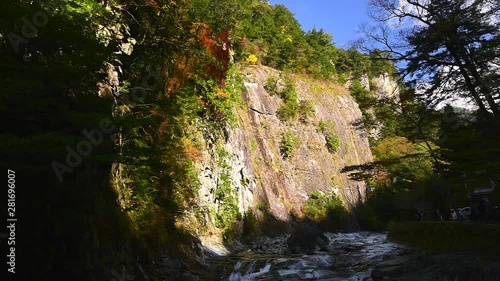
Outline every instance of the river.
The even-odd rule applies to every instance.
[[[251,249],[226,257],[227,267],[221,280],[234,281],[273,280],[338,280],[361,281],[370,277],[373,266],[382,261],[387,257],[397,255],[404,251],[405,247],[388,241],[386,233],[359,232],[355,233],[325,233],[329,240],[329,251],[317,249],[313,254],[287,254],[286,236],[274,238],[263,238],[255,242]]]

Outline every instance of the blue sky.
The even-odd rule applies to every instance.
[[[356,31],[361,23],[370,21],[367,10],[367,0],[270,0],[271,4],[284,4],[291,12],[295,14],[295,18],[299,21],[304,31],[310,30],[314,27],[318,29],[322,28],[327,32],[333,35],[333,40],[338,47],[345,47],[351,41],[360,36]]]

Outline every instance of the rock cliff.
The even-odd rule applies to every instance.
[[[277,111],[284,101],[279,96],[268,92],[265,88],[266,82],[270,76],[279,77],[279,71],[263,66],[247,66],[239,70],[244,79],[243,106],[236,107],[237,127],[228,130],[223,146],[227,153],[226,162],[231,168],[226,173],[230,178],[233,191],[237,194],[239,209],[242,214],[253,208],[265,206],[274,218],[288,222],[292,216],[302,216],[302,207],[312,191],[334,191],[343,201],[348,210],[352,210],[357,202],[365,200],[366,194],[366,183],[349,180],[346,174],[339,173],[345,165],[354,165],[372,161],[372,156],[366,134],[353,127],[354,121],[362,117],[358,106],[344,86],[330,82],[317,81],[307,77],[297,75],[291,76],[297,90],[299,99],[312,101],[314,105],[314,113],[306,120],[290,122],[280,120]],[[199,164],[199,177],[201,185],[199,204],[212,209],[218,209],[216,191],[220,186],[224,170],[218,163],[215,148],[205,150],[202,160]],[[339,141],[339,148],[333,152],[329,151],[325,134],[317,127],[322,122],[334,123],[333,130]],[[283,136],[288,131],[298,137],[298,142],[289,157],[283,157],[280,148]],[[356,229],[358,224],[353,220],[350,228]]]

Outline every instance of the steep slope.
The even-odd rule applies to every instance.
[[[332,82],[315,81],[304,76],[292,76],[300,99],[314,102],[314,112],[311,117],[301,121],[281,121],[276,111],[284,101],[277,95],[270,94],[264,87],[269,77],[278,77],[280,72],[266,66],[248,66],[242,68],[240,72],[244,78],[243,105],[237,108],[238,126],[229,130],[223,147],[227,154],[227,163],[230,167],[229,176],[233,190],[237,193],[239,210],[243,214],[250,208],[258,209],[267,208],[270,214],[278,220],[290,221],[291,216],[302,216],[302,207],[312,191],[334,191],[343,201],[347,209],[351,210],[360,201],[364,201],[366,194],[365,183],[350,180],[339,171],[345,166],[359,164],[371,161],[372,157],[367,137],[360,131],[355,129],[352,123],[361,117],[361,112],[346,88]],[[217,164],[213,148],[206,151],[200,164],[200,204],[212,209],[220,209],[220,202],[215,195],[223,180],[224,169]],[[335,134],[341,142],[336,152],[330,152],[327,147],[325,136],[318,127],[320,121],[333,123]],[[298,141],[289,157],[284,157],[280,149],[283,136],[287,131],[298,137]],[[354,229],[358,228],[354,219],[347,228]]]

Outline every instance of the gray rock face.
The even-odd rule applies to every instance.
[[[361,111],[345,87],[332,83],[323,85],[319,82],[293,77],[298,94],[298,99],[312,101],[314,105],[314,114],[303,122],[299,121],[287,122],[279,119],[277,112],[284,101],[277,94],[272,95],[265,90],[266,80],[271,76],[279,77],[279,71],[263,66],[251,66],[241,69],[245,87],[243,94],[244,107],[235,109],[239,124],[232,128],[228,128],[223,147],[228,154],[226,158],[230,171],[224,171],[218,166],[214,141],[205,135],[205,150],[198,166],[200,185],[198,206],[203,206],[207,209],[218,210],[219,206],[215,199],[214,192],[221,182],[223,173],[227,172],[231,182],[231,187],[237,195],[240,213],[244,214],[250,206],[259,215],[260,209],[255,207],[260,204],[266,208],[265,212],[280,221],[291,221],[291,214],[301,215],[302,207],[311,192],[317,190],[328,192],[333,191],[342,199],[347,209],[351,209],[360,201],[366,200],[366,183],[349,180],[348,175],[340,172],[343,167],[373,161],[367,136],[353,126],[354,122],[361,117]],[[324,134],[316,128],[320,121],[334,123],[334,130],[340,141],[340,147],[335,153],[329,152]],[[288,158],[283,158],[280,151],[283,135],[289,131],[301,139]],[[354,218],[345,225],[351,231],[359,228]],[[284,87],[282,79],[277,82],[279,90]],[[205,221],[213,219],[207,215]]]
[[[251,251],[255,253],[264,254],[286,254],[288,249],[287,240],[289,236],[287,234],[282,236],[273,238],[265,237],[260,237],[253,242],[252,243]]]
[[[207,150],[203,151],[202,159],[198,166],[199,170],[199,178],[201,186],[199,192],[199,205],[211,206],[216,209],[218,205],[215,198],[215,191],[221,183],[223,173],[227,174],[231,182],[231,186],[237,195],[240,213],[244,213],[253,205],[254,199],[254,193],[257,188],[257,182],[251,161],[247,145],[248,140],[241,128],[234,128],[227,132],[227,137],[223,148],[227,153],[228,156],[223,159],[230,168],[229,170],[219,166],[218,161],[222,160],[214,157],[217,153],[216,148],[210,140],[206,140]]]
[[[390,77],[388,73],[384,73],[384,74],[379,76],[372,79],[372,83],[375,89],[375,93],[378,99],[389,98],[399,99],[399,88],[397,83],[394,79]]]

